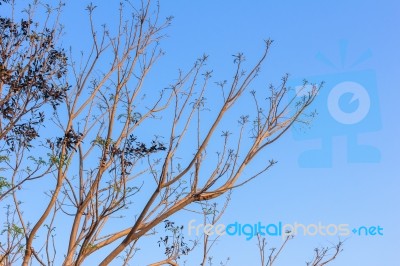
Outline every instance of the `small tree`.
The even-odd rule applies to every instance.
[[[91,37],[91,48],[78,60],[68,59],[63,49],[56,46],[62,32],[58,21],[62,5],[55,8],[46,5],[47,18],[39,24],[33,20],[40,3],[36,1],[26,9],[26,19],[18,20],[14,17],[15,1],[11,2],[12,14],[10,18],[0,18],[0,131],[2,172],[8,177],[1,177],[0,189],[2,204],[12,206],[13,211],[7,213],[6,232],[15,232],[12,239],[2,234],[1,249],[4,255],[0,259],[12,262],[22,261],[25,266],[35,260],[42,265],[54,265],[56,253],[65,256],[63,265],[80,265],[91,255],[110,246],[100,265],[107,265],[125,251],[124,266],[136,252],[136,243],[151,232],[159,224],[194,203],[215,199],[265,173],[276,162],[271,160],[250,176],[242,176],[245,169],[260,153],[277,140],[295,123],[304,120],[302,116],[317,94],[320,86],[316,86],[299,98],[289,92],[286,75],[279,86],[269,86],[266,91],[248,91],[252,83],[259,74],[273,41],[267,40],[258,60],[250,67],[246,67],[244,54],[240,53],[233,56],[233,79],[217,82],[212,79],[212,71],[205,70],[207,56],[200,57],[188,71],[179,71],[178,76],[167,88],[156,91],[146,84],[152,68],[163,54],[158,45],[164,37],[164,30],[171,24],[171,17],[162,21],[159,17],[159,7],[150,0],[143,0],[135,5],[129,2],[120,6],[118,28],[98,27],[95,22],[95,5],[87,6]],[[35,184],[41,184],[49,199],[34,219],[27,220],[20,199],[25,189]],[[236,124],[226,123],[226,119],[247,92],[253,98]],[[68,224],[68,239],[54,238],[58,219],[63,219],[64,229]],[[180,243],[179,228],[169,223],[175,244]],[[220,98],[218,104],[207,108],[207,94]],[[67,242],[69,247],[65,251],[56,250],[57,242]],[[175,248],[167,255],[171,258],[183,252]],[[116,217],[127,217],[122,224],[115,223]],[[42,135],[44,127],[51,130]]]

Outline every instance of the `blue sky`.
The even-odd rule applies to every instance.
[[[233,193],[233,199],[222,221],[227,224],[237,221],[244,223],[274,223],[278,221],[285,223],[344,223],[354,227],[379,225],[384,228],[384,235],[367,237],[351,236],[345,242],[344,251],[332,265],[392,265],[398,262],[397,255],[400,245],[400,238],[398,206],[400,185],[398,172],[395,168],[399,161],[397,153],[399,146],[398,136],[399,128],[396,117],[399,112],[399,85],[400,39],[396,30],[400,24],[400,3],[393,1],[309,1],[191,1],[161,1],[162,12],[174,15],[175,19],[164,45],[167,55],[161,66],[184,66],[195,57],[203,53],[210,54],[210,67],[215,69],[216,75],[229,75],[230,56],[239,51],[244,52],[250,63],[261,53],[263,39],[270,38],[275,41],[267,62],[257,83],[261,87],[271,82],[276,82],[285,73],[290,73],[294,80],[308,79],[325,80],[328,84],[314,106],[320,113],[315,124],[302,135],[297,131],[289,133],[259,159],[260,164],[272,157],[280,162],[272,171]],[[370,112],[358,123],[345,125],[333,119],[327,109],[329,91],[345,80],[363,85],[370,98]],[[230,265],[258,265],[256,242],[237,237],[224,236],[215,247],[213,255],[216,263],[228,256],[232,259]],[[309,237],[297,236],[288,246],[277,265],[302,265],[311,257],[314,247],[326,246],[337,241],[337,237]],[[331,154],[329,167],[310,167],[299,162],[302,153],[321,146],[321,142],[328,143],[324,155]],[[355,142],[373,147],[371,154],[361,148],[350,144]],[[273,246],[280,244],[278,239],[271,237],[267,241]],[[346,112],[346,103],[338,103]],[[356,163],[354,157],[364,161]],[[356,104],[364,104],[361,99]]]
[[[272,38],[274,42],[267,61],[253,87],[262,90],[271,82],[278,82],[285,73],[291,73],[293,87],[304,78],[317,82],[324,80],[327,84],[314,106],[320,114],[309,129],[296,127],[257,159],[253,166],[260,165],[273,158],[279,162],[272,170],[233,193],[231,202],[221,222],[227,224],[236,222],[243,223],[297,223],[349,224],[351,228],[363,226],[380,226],[384,228],[382,236],[360,236],[352,235],[345,240],[344,251],[332,265],[395,265],[398,261],[400,239],[398,203],[400,199],[400,184],[398,171],[399,159],[397,152],[400,148],[398,119],[400,94],[399,89],[400,73],[400,38],[397,30],[400,25],[400,4],[396,1],[295,1],[210,1],[171,1],[161,0],[161,16],[174,15],[173,25],[167,30],[169,37],[160,44],[167,53],[154,69],[160,88],[174,80],[177,68],[188,69],[196,58],[205,53],[211,55],[207,66],[214,71],[215,80],[229,78],[232,74],[232,54],[243,51],[250,65],[262,53],[263,39]],[[241,236],[223,236],[213,249],[214,265],[230,256],[230,265],[259,265],[259,259],[255,240],[247,241]],[[337,237],[298,236],[290,242],[276,265],[301,265],[312,256],[314,247],[328,246],[337,241]],[[67,33],[63,42],[84,49],[85,27],[87,20],[84,9],[86,3],[68,3],[63,18]],[[330,93],[342,82],[351,82],[361,85],[367,96],[353,97],[351,90],[335,103]],[[338,112],[356,113],[363,104],[367,105],[369,111],[358,122],[348,124],[338,121]],[[112,25],[113,12],[117,12],[116,6],[108,3],[98,3],[99,22]],[[144,241],[136,261],[131,265],[141,265],[152,262],[150,256],[157,245]],[[201,218],[187,214],[174,217],[186,226],[189,220]],[[280,237],[267,237],[270,247],[279,245]],[[187,265],[199,265],[195,258],[199,254],[194,252],[193,257],[189,256]],[[244,101],[238,109],[245,111],[247,106]],[[329,104],[338,108],[335,112],[328,108]],[[318,154],[312,152],[322,147]]]
[[[260,76],[259,86],[278,81],[283,74],[289,72],[295,80],[304,78],[328,81],[324,91],[314,107],[321,112],[315,124],[302,135],[297,131],[287,135],[259,160],[259,164],[272,157],[280,162],[272,171],[233,193],[233,199],[223,219],[225,223],[239,222],[254,223],[261,221],[267,224],[279,221],[286,223],[346,223],[353,227],[381,225],[384,229],[384,236],[350,237],[345,242],[344,251],[332,265],[392,265],[396,263],[400,244],[399,216],[398,209],[400,183],[398,173],[395,168],[399,161],[397,153],[399,146],[398,138],[399,126],[395,117],[399,112],[397,101],[400,95],[398,90],[400,53],[398,49],[400,41],[396,30],[400,24],[400,5],[395,1],[265,1],[192,1],[189,5],[187,1],[162,2],[163,12],[174,15],[175,21],[170,31],[170,37],[165,43],[166,54],[165,64],[186,65],[187,61],[204,52],[211,55],[209,65],[222,75],[229,69],[230,55],[238,51],[244,52],[250,62],[261,52],[263,39],[270,38],[275,41],[268,60]],[[344,125],[332,119],[326,109],[328,94],[335,85],[345,81],[361,83],[370,96],[370,112],[358,124]],[[256,242],[225,236],[214,249],[215,262],[229,256],[233,265],[258,265]],[[325,246],[335,242],[338,238],[308,237],[298,236],[290,243],[277,265],[304,265],[304,261],[310,258],[314,247]],[[303,167],[299,162],[302,153],[313,148],[319,148],[322,142],[328,142],[327,154],[331,153],[330,167]],[[350,144],[355,138],[359,143],[375,147],[375,153],[370,154]],[[363,158],[361,163],[348,162],[351,154],[357,158]],[[271,236],[268,241],[272,246],[280,243]]]

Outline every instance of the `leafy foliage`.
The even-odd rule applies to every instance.
[[[57,33],[55,28],[39,28],[39,24],[29,20],[14,21],[9,18],[0,17],[0,139],[5,139],[10,149],[14,150],[17,145],[28,146],[30,142],[39,136],[38,129],[45,119],[44,112],[38,110],[46,104],[50,104],[54,110],[65,98],[65,94],[68,89],[68,84],[63,80],[67,72],[67,58],[63,49],[57,49],[55,45]]]
[[[168,234],[160,238],[157,243],[161,248],[161,244],[165,249],[164,254],[169,258],[173,257],[175,259],[179,259],[181,255],[188,255],[191,250],[192,250],[184,240],[184,237],[182,232],[184,227],[175,225],[175,222],[168,220],[164,220],[164,229]]]

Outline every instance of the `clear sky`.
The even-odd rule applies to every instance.
[[[279,162],[273,169],[244,187],[240,188],[233,193],[231,202],[221,222],[227,224],[236,222],[244,224],[264,223],[303,224],[349,224],[349,228],[380,226],[384,235],[362,236],[351,233],[346,239],[343,252],[332,265],[344,266],[351,265],[400,265],[398,255],[400,251],[399,208],[400,197],[399,164],[399,129],[400,39],[398,30],[400,26],[400,5],[399,1],[345,0],[331,1],[243,1],[233,0],[171,1],[161,0],[160,4],[162,16],[175,16],[172,26],[167,31],[169,37],[160,44],[167,53],[155,69],[159,75],[160,87],[174,80],[177,68],[188,68],[196,58],[205,53],[210,55],[208,66],[215,71],[216,80],[232,76],[232,55],[239,51],[245,53],[248,63],[254,62],[262,51],[264,39],[271,38],[274,42],[265,66],[253,87],[262,90],[271,82],[278,82],[283,74],[290,73],[292,86],[298,85],[304,77],[312,81],[326,81],[326,86],[313,107],[320,113],[311,128],[295,128],[260,157],[254,165],[261,164],[273,158]],[[214,265],[230,256],[230,265],[260,265],[255,239],[248,241],[242,236],[228,236],[224,235],[213,248]],[[315,247],[328,246],[338,241],[338,237],[297,236],[290,242],[277,263],[284,266],[305,265],[305,261],[311,258]],[[63,19],[66,27],[65,43],[84,46],[83,24],[87,22],[83,3],[67,3]],[[148,252],[158,249],[157,244],[144,242],[136,260],[131,265],[142,265],[152,262],[150,256],[161,257]],[[109,13],[117,12],[115,5],[97,2],[101,22],[112,24]],[[188,220],[201,218],[187,214],[174,217],[187,227]],[[280,245],[280,237],[268,236],[269,247]],[[187,265],[198,265],[195,251],[192,258],[189,254]]]
[[[168,53],[164,64],[184,65],[195,56],[204,52],[210,55],[211,61],[209,65],[222,75],[229,70],[230,55],[238,51],[244,52],[250,61],[260,53],[263,39],[272,38],[275,42],[268,61],[260,77],[260,84],[277,81],[286,71],[298,79],[306,78],[327,81],[325,89],[315,106],[320,114],[312,127],[304,133],[289,134],[260,159],[260,163],[272,157],[280,162],[273,170],[246,186],[233,193],[233,200],[223,219],[224,223],[256,223],[260,221],[266,223],[299,223],[348,224],[352,227],[381,225],[384,229],[384,236],[351,236],[345,241],[344,251],[332,265],[395,265],[399,262],[397,255],[400,250],[399,210],[400,189],[399,172],[395,168],[399,161],[399,141],[398,106],[400,70],[400,40],[397,30],[400,25],[400,4],[396,1],[190,1],[161,1],[163,13],[175,15],[175,20],[165,47]],[[361,84],[370,99],[369,112],[362,118],[343,124],[338,110],[328,112],[329,93],[336,85],[346,81]],[[215,248],[213,255],[217,263],[228,256],[232,259],[230,265],[259,265],[255,240],[247,241],[242,237],[224,236]],[[308,237],[298,236],[288,246],[277,265],[302,265],[311,257],[314,247],[325,246],[337,241],[337,237]],[[343,111],[358,116],[358,109],[367,104],[368,97],[360,96],[359,102],[347,102],[344,96],[338,104]],[[329,157],[328,162],[311,157],[301,157],[304,152],[320,147],[325,142],[321,157]],[[276,238],[268,237],[270,245],[278,245]],[[372,149],[355,146],[355,142],[371,146]],[[331,118],[336,115],[338,120]]]

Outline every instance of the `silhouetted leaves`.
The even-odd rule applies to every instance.
[[[78,144],[79,144],[82,138],[82,133],[77,133],[72,129],[70,129],[65,135],[64,137],[58,137],[56,140],[56,144],[58,148],[62,148],[60,147],[64,144],[68,151],[72,150],[76,151],[78,150],[74,147]]]
[[[97,139],[94,141],[101,146],[105,146],[107,150],[107,154],[109,157],[113,157],[121,163],[118,164],[121,169],[121,175],[129,175],[127,168],[133,166],[135,161],[146,156],[157,153],[157,152],[167,150],[163,143],[156,139],[151,141],[151,145],[147,145],[143,142],[138,141],[136,136],[130,134],[127,139],[124,146],[118,149],[111,140],[107,141],[103,139]],[[111,172],[117,168],[113,167],[108,171]]]
[[[69,86],[64,80],[67,72],[67,58],[63,49],[55,49],[55,29],[41,28],[31,20],[23,20],[16,22],[9,18],[0,17],[0,85],[2,93],[0,97],[0,139],[5,139],[11,151],[18,145],[28,146],[30,142],[39,136],[38,130],[44,119],[44,112],[40,110],[48,103],[54,110],[64,99]]]
[[[175,259],[179,259],[181,254],[182,255],[186,255],[192,250],[184,240],[184,237],[182,232],[184,227],[182,226],[176,226],[175,223],[169,220],[164,220],[165,227],[164,225],[164,227],[166,232],[173,234],[171,235],[167,235],[163,237],[159,237],[161,238],[157,242],[160,248],[162,244],[165,248],[165,250],[164,254],[169,257],[175,256]]]

